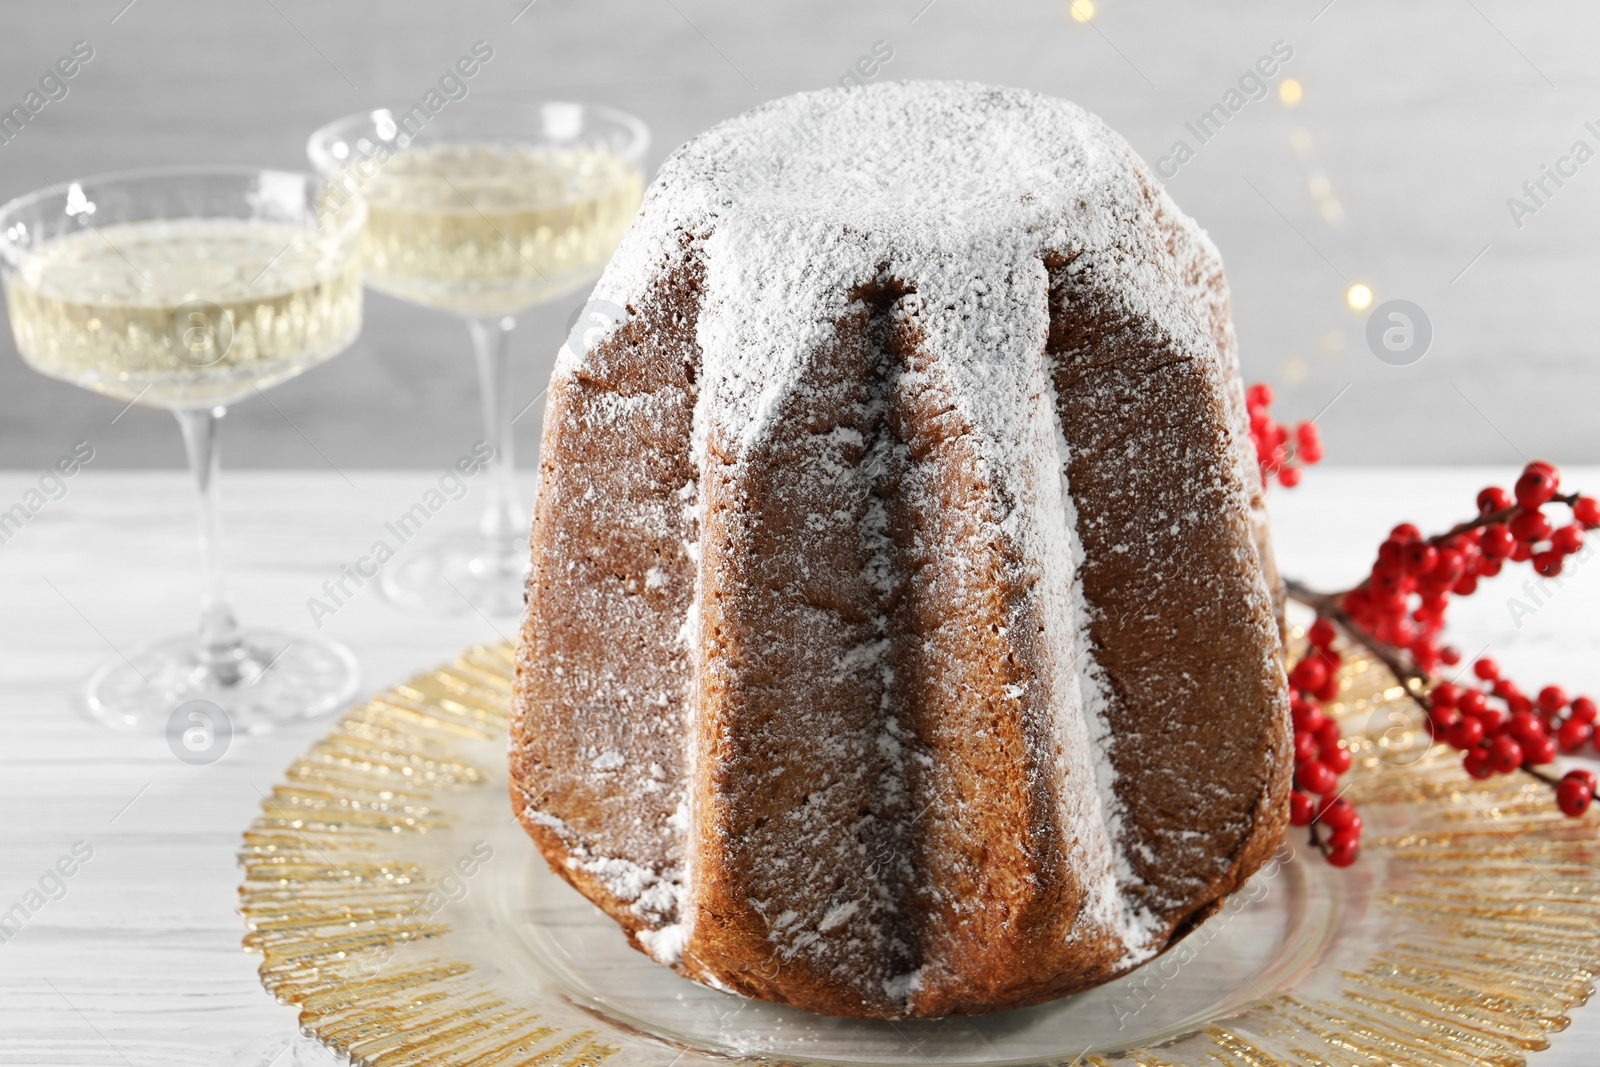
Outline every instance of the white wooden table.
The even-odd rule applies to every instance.
[[[0,913],[22,898],[80,840],[94,853],[0,950],[0,1065],[227,1065],[241,1046],[289,1032],[293,1016],[259,989],[253,960],[238,949],[242,925],[234,910],[238,837],[277,775],[327,724],[315,721],[267,738],[237,738],[222,761],[195,767],[175,759],[162,737],[114,733],[86,718],[79,697],[82,680],[112,650],[190,625],[197,593],[189,487],[179,473],[96,472],[90,467],[0,549],[0,737]],[[246,621],[301,628],[310,626],[305,603],[325,578],[366,548],[384,520],[410,504],[438,473],[348,471],[352,485],[335,473],[229,473],[225,479],[226,541],[237,605]],[[1434,530],[1462,515],[1487,479],[1511,477],[1510,469],[1317,469],[1294,493],[1275,493],[1279,555],[1287,572],[1319,584],[1347,583],[1386,529],[1405,518]],[[1553,681],[1600,694],[1600,566],[1587,561],[1518,629],[1505,604],[1524,578],[1493,584],[1456,610],[1455,631],[1469,654],[1486,645],[1527,685]],[[512,623],[471,615],[431,619],[402,614],[369,586],[327,623],[327,631],[355,649],[364,670],[363,693],[384,688],[466,646],[512,633]],[[1591,1065],[1600,1036],[1600,1006],[1577,1012],[1575,1025],[1532,1061],[1535,1067]],[[0,473],[0,511],[21,498],[38,476]],[[475,518],[478,500],[469,496],[434,520],[465,526]],[[1600,469],[1568,472],[1568,484],[1600,488]]]

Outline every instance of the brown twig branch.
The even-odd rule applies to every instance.
[[[1474,519],[1457,525],[1444,533],[1427,538],[1425,542],[1436,547],[1449,538],[1497,523],[1504,523],[1526,509],[1519,505],[1514,504],[1507,508],[1481,515]],[[1574,506],[1582,494],[1575,492],[1569,494],[1552,496],[1550,503],[1560,502],[1569,506]]]

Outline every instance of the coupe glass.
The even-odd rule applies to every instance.
[[[476,351],[486,442],[494,449],[487,471],[487,506],[477,528],[425,541],[384,568],[381,585],[392,601],[426,611],[476,610],[505,616],[519,612],[528,560],[528,523],[515,494],[509,383],[509,341],[518,313],[593,284],[641,202],[644,180],[640,164],[650,139],[642,121],[606,107],[564,102],[502,103],[473,99],[432,115],[420,104],[408,112],[372,111],[342,118],[313,133],[307,148],[311,161],[344,195],[365,197],[369,212],[363,244],[367,284],[381,292],[463,317]]]
[[[22,358],[36,370],[119,400],[173,410],[180,425],[199,498],[199,543],[203,585],[198,632],[168,637],[115,657],[94,673],[88,685],[88,704],[95,717],[120,727],[166,731],[181,705],[202,700],[221,709],[232,732],[261,733],[287,721],[330,711],[353,696],[359,674],[349,650],[326,639],[239,626],[226,594],[220,555],[218,496],[218,429],[228,404],[299,374],[343,351],[360,332],[362,314],[359,239],[365,209],[359,199],[334,201],[324,180],[312,174],[236,167],[157,170],[87,178],[45,188],[0,207],[0,258],[13,334]]]

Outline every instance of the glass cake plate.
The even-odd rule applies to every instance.
[[[509,646],[479,647],[356,708],[289,768],[244,836],[241,908],[266,990],[299,1009],[301,1030],[358,1065],[688,1066],[701,1064],[868,1065],[1171,1065],[1521,1064],[1589,996],[1600,950],[1600,820],[1561,818],[1546,790],[1509,777],[1474,783],[1420,731],[1420,713],[1382,670],[1351,655],[1340,717],[1356,755],[1348,792],[1366,821],[1362,859],[1344,871],[1325,864],[1296,829],[1275,860],[1185,941],[1122,980],[1036,1008],[928,1023],[831,1019],[717,992],[676,976],[628,947],[615,924],[549,871],[510,812],[504,742],[513,663]]]

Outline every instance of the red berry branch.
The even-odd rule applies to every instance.
[[[1506,563],[1528,563],[1546,579],[1561,574],[1567,558],[1581,551],[1587,531],[1600,527],[1600,505],[1593,497],[1561,492],[1559,471],[1548,463],[1534,462],[1523,471],[1512,492],[1492,486],[1477,494],[1477,516],[1440,534],[1426,537],[1410,522],[1397,526],[1379,548],[1368,576],[1356,587],[1337,593],[1320,593],[1291,580],[1288,594],[1316,611],[1318,618],[1308,633],[1308,649],[1289,671],[1296,765],[1290,822],[1310,828],[1311,842],[1336,866],[1348,866],[1358,855],[1361,819],[1340,793],[1339,779],[1351,766],[1338,726],[1322,708],[1338,696],[1341,655],[1333,648],[1341,633],[1380,659],[1427,714],[1430,736],[1461,752],[1464,768],[1476,779],[1521,772],[1555,787],[1557,806],[1570,817],[1584,814],[1600,786],[1592,772],[1576,769],[1559,778],[1547,770],[1559,751],[1575,754],[1591,743],[1600,748],[1596,702],[1585,696],[1570,698],[1559,686],[1546,686],[1531,698],[1486,657],[1474,661],[1472,681],[1462,684],[1435,679],[1437,668],[1461,663],[1459,651],[1440,642],[1451,599],[1476,593],[1480,579],[1499,575]],[[1266,413],[1272,398],[1269,388],[1255,385],[1248,393],[1252,432],[1265,483],[1275,472],[1280,485],[1293,486],[1300,480],[1286,431]],[[1303,422],[1296,432],[1300,461],[1311,464],[1322,456],[1313,425]],[[1570,521],[1558,527],[1546,510],[1556,504],[1570,509]]]

